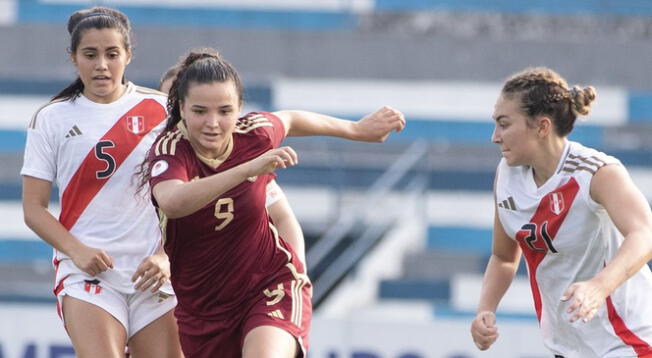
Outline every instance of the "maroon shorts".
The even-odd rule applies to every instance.
[[[312,312],[311,298],[312,294],[312,286],[306,275],[300,274],[288,275],[289,269],[283,268],[284,273],[278,275],[278,279],[262,287],[249,302],[243,302],[241,311],[228,320],[204,320],[177,312],[180,340],[183,351],[186,358],[213,357],[241,357],[243,343],[246,336],[252,329],[262,326],[272,326],[280,328],[288,332],[295,337],[302,351],[299,356],[305,356],[308,348],[308,337]]]

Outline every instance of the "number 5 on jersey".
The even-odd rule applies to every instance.
[[[113,175],[116,170],[116,162],[115,158],[105,151],[106,148],[114,148],[115,144],[110,140],[104,140],[97,143],[95,147],[95,155],[97,159],[102,161],[106,163],[106,167],[104,170],[96,171],[96,179],[104,179],[108,178]]]

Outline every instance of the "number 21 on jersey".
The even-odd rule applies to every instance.
[[[559,253],[552,244],[552,239],[549,234],[547,229],[548,225],[547,220],[540,227],[535,223],[528,223],[522,226],[521,231],[517,235],[519,236],[524,235],[523,239],[526,244],[533,250],[539,252],[545,252],[550,251],[553,253]]]

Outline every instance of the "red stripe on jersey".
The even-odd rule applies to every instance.
[[[612,301],[611,297],[607,297],[607,311],[610,323],[611,323],[616,334],[624,343],[632,347],[637,354],[637,356],[643,358],[643,357],[648,358],[652,357],[652,347],[646,342],[641,339],[628,328],[616,311]]]
[[[572,204],[579,190],[579,185],[575,179],[571,178],[568,182],[549,193],[544,196],[539,205],[534,215],[528,224],[529,230],[525,229],[525,225],[516,235],[516,239],[520,246],[525,257],[529,272],[531,288],[538,320],[541,321],[541,295],[539,289],[536,275],[536,271],[540,263],[545,257],[552,247],[552,243],[561,225],[565,219]],[[560,195],[564,199],[560,200]]]
[[[61,261],[56,257],[58,252],[55,248],[54,253],[53,264],[55,268],[55,286],[53,292],[56,298],[56,295],[57,297],[59,293],[64,287],[64,280],[69,276],[67,275],[59,280],[57,284],[57,280],[59,273],[59,265]]]
[[[115,162],[115,167],[111,174],[116,172],[124,161],[148,133],[165,119],[165,109],[156,101],[152,99],[144,99],[121,117],[114,125],[98,142],[113,143],[107,147],[107,154],[111,156]],[[102,188],[111,176],[104,178],[97,178],[97,173],[105,171],[107,167],[107,161],[96,157],[96,148],[94,147],[88,154],[66,187],[61,199],[61,214],[59,220],[66,229],[70,230],[95,196]],[[144,122],[141,128],[134,129],[133,118],[142,117]]]
[[[62,279],[61,280],[54,290],[53,291],[56,298],[57,296],[57,304],[56,308],[58,316],[62,319],[63,319],[63,317],[62,308],[58,298],[59,293],[64,289],[64,282],[67,277],[67,276]],[[58,272],[58,262],[57,260],[56,266]]]
[[[60,260],[57,257],[57,252],[59,252],[55,249],[53,249],[53,258],[52,262],[55,269],[55,276],[54,274],[55,282],[55,295],[57,294],[56,291],[57,286],[58,288],[57,281],[58,273]]]

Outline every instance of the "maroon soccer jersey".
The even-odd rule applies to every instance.
[[[270,222],[265,207],[265,186],[274,176],[265,175],[259,177],[249,178],[225,193],[203,208],[188,216],[175,219],[161,217],[166,251],[170,259],[173,285],[179,300],[177,309],[184,314],[214,320],[229,319],[264,285],[269,277],[285,267],[291,260],[291,251],[270,226]],[[250,160],[279,145],[285,134],[283,125],[279,118],[270,113],[249,113],[238,121],[226,154],[215,160],[200,158],[192,149],[182,122],[173,130],[162,133],[153,146],[149,158],[152,164],[151,188],[161,181],[173,179],[188,181],[209,176],[227,170]]]

